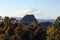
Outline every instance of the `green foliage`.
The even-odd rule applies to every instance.
[[[5,40],[6,35],[4,34],[0,34],[0,40]]]
[[[1,24],[3,23],[3,27],[0,27],[0,40],[39,40],[37,39],[42,40],[60,40],[60,22],[59,24],[60,17],[58,17],[54,24],[47,28],[43,27],[40,26],[42,25],[40,25],[34,21],[32,22],[31,23],[31,24],[18,23],[17,24],[16,19],[7,17],[5,17]],[[16,26],[15,27],[15,25],[16,25]]]
[[[58,17],[53,25],[47,29],[47,40],[60,40],[60,17]]]

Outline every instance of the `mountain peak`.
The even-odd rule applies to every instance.
[[[29,24],[34,21],[37,22],[38,22],[34,16],[35,15],[26,15],[19,21],[23,23],[28,23]]]

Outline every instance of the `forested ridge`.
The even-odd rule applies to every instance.
[[[17,22],[19,21],[14,18],[10,17],[3,17],[5,18],[1,21],[0,22],[0,40],[60,40],[60,17],[58,17],[54,23],[50,26],[46,28],[41,26],[38,22],[33,21],[29,24],[27,23]]]

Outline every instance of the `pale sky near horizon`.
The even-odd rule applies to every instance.
[[[29,14],[33,14],[36,18],[41,19],[56,19],[59,15],[60,17],[60,0],[0,0],[0,16],[4,16],[2,17],[7,16],[9,16],[12,17],[10,16],[15,17],[23,17],[25,15]]]

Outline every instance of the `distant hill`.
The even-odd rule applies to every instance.
[[[20,17],[12,17],[19,21],[23,18]]]
[[[45,22],[49,22],[54,23],[55,21],[55,19],[35,19],[39,22],[37,23]],[[19,21],[23,18],[20,17],[13,17],[15,18]]]
[[[19,21],[23,23],[28,23],[29,24],[34,21],[37,22],[38,22],[34,16],[35,15],[26,15]]]
[[[55,21],[55,19],[37,19],[38,21],[38,23],[45,22],[49,22],[54,23]]]
[[[36,21],[37,22],[43,27],[47,27],[51,25],[55,22],[55,19],[37,19],[33,16],[35,15],[25,15],[23,18],[19,17],[14,17],[19,21],[25,23],[31,23],[32,21]]]
[[[52,25],[54,23],[48,22],[40,22],[42,23],[38,23],[43,27],[47,27],[46,28]]]

